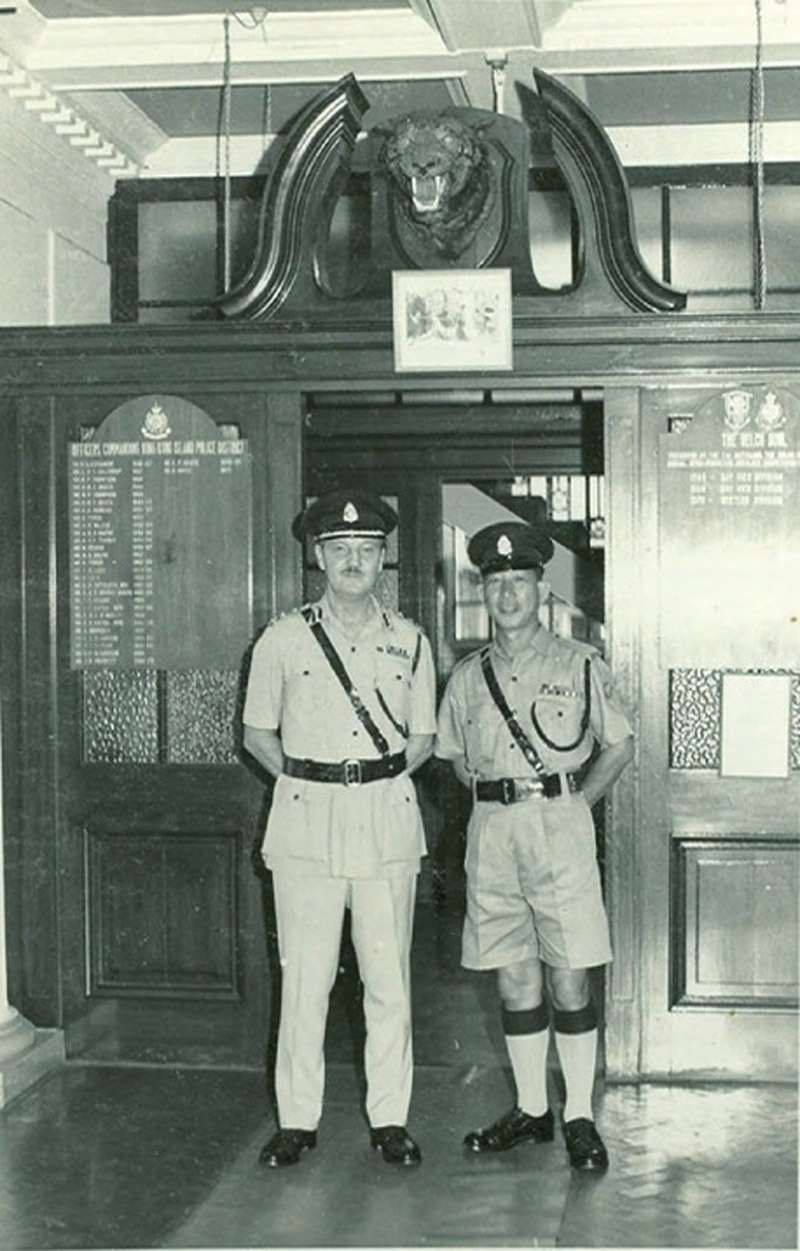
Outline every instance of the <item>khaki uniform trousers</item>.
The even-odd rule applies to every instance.
[[[409,968],[417,869],[411,875],[373,879],[326,877],[272,867],[282,977],[281,1010],[275,1076],[280,1125],[284,1128],[315,1129],[321,1117],[324,1088],[324,1041],[329,998],[337,973],[345,908],[350,906],[352,939],[364,988],[364,1006],[366,1030],[365,1059],[368,1117],[371,1127],[407,1123],[413,1070]]]

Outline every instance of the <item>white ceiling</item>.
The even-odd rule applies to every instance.
[[[88,129],[112,171],[146,176],[211,175],[219,166],[227,17],[230,76],[230,171],[252,173],[269,141],[320,88],[353,71],[370,103],[364,127],[414,109],[467,105],[519,114],[515,83],[533,87],[532,68],[546,70],[579,95],[607,129],[625,166],[748,161],[748,117],[759,27],[764,91],[763,151],[766,161],[800,161],[800,0],[274,0],[262,6],[218,0],[18,0],[0,7],[0,86],[68,134],[71,117]]]

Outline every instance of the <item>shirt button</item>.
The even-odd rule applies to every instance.
[[[359,736],[358,735],[358,730],[353,730],[352,732],[352,736],[355,737]]]
[[[351,646],[351,653],[356,653],[356,649],[357,650],[355,646]]]

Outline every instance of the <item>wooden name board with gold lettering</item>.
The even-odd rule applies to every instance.
[[[704,401],[683,429],[660,435],[660,654],[663,667],[751,669],[800,667],[800,402],[787,388],[769,385],[746,385],[723,390]]]
[[[147,395],[125,403],[108,416],[90,438],[69,445],[69,474],[71,662],[73,668],[221,669],[238,667],[251,634],[251,465],[247,440],[222,436],[220,428],[200,408],[174,395]]]

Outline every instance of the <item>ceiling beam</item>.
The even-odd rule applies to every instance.
[[[696,0],[670,0],[669,5],[619,0],[414,0],[415,9],[267,14],[262,25],[229,20],[233,75],[237,82],[332,81],[348,70],[365,79],[471,76],[483,53],[500,51],[555,75],[753,67],[755,35],[752,0],[725,0],[725,25],[719,22],[718,5],[698,4]],[[2,21],[0,38],[6,51],[54,88],[74,90],[215,84],[221,82],[225,45],[222,13],[159,17],[44,20],[27,6]],[[767,68],[800,64],[800,2],[765,0],[763,63]]]

